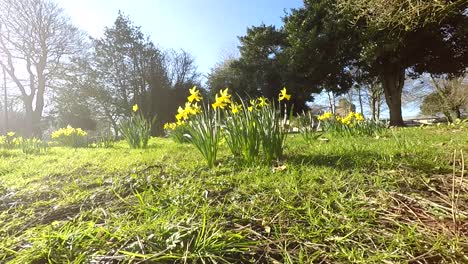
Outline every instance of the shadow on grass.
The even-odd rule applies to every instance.
[[[12,150],[4,149],[0,149],[0,157],[5,158],[15,157],[19,156],[20,153]]]
[[[412,156],[403,156],[399,155],[391,156],[383,156],[381,153],[369,151],[355,151],[346,153],[334,154],[321,153],[313,154],[300,154],[296,153],[287,155],[284,158],[285,161],[295,165],[304,166],[308,166],[327,167],[333,169],[344,171],[354,170],[369,171],[380,169],[386,169],[391,170],[404,167],[402,168],[428,173],[434,173],[436,169],[438,173],[446,172],[445,168],[436,168],[434,164],[429,160],[417,158],[416,154]]]
[[[341,170],[346,170],[360,168],[367,168],[376,164],[373,162],[379,154],[372,152],[365,152],[360,152],[340,154],[329,154],[325,153],[313,154],[305,155],[307,154],[300,154],[296,153],[287,155],[284,157],[285,161],[295,165],[310,166],[327,167],[336,169]]]

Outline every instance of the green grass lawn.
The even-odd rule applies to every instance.
[[[463,156],[468,160],[468,134],[466,128],[431,127],[395,130],[382,137],[339,138],[325,135],[330,140],[305,143],[299,135],[290,135],[282,162],[274,166],[243,167],[228,155],[227,146],[222,146],[217,166],[209,171],[200,154],[190,144],[178,144],[169,139],[153,138],[147,150],[130,150],[123,141],[108,149],[76,149],[54,147],[39,155],[25,155],[19,150],[0,150],[0,262],[17,263],[218,263],[468,263],[468,174],[463,179]]]

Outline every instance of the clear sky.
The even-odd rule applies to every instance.
[[[189,51],[195,58],[200,71],[205,74],[218,62],[225,53],[233,53],[236,49],[237,43],[237,36],[245,35],[247,27],[263,23],[267,24],[282,25],[281,17],[290,9],[302,6],[302,0],[189,0],[57,0],[71,18],[74,24],[94,37],[101,37],[105,26],[111,27],[117,16],[119,10],[123,11],[136,25],[141,26],[143,33],[149,35],[154,43],[165,49],[183,49]]]

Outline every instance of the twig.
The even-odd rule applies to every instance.
[[[452,209],[451,214],[452,212],[452,218],[455,229],[455,232],[459,231],[458,230],[458,225],[456,217],[456,213],[457,207],[455,199],[455,187],[456,161],[456,155],[457,151],[455,150],[454,149],[453,160],[453,164],[452,183],[451,202]]]

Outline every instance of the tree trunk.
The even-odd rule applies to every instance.
[[[385,95],[386,102],[389,108],[390,120],[390,126],[405,126],[402,116],[402,106],[401,101],[402,91],[404,83],[405,77],[405,69],[397,65],[389,65],[389,67],[380,75]]]
[[[447,110],[448,111],[444,111],[443,113],[445,116],[447,120],[447,122],[452,123],[453,123],[454,120],[453,119],[451,111]]]
[[[377,112],[376,105],[377,101],[376,103],[376,98],[373,96],[371,96],[371,106],[372,120],[375,121],[377,120]]]
[[[25,115],[24,126],[25,130],[24,132],[26,137],[31,137],[33,134],[33,117],[34,113],[32,105],[32,98],[29,96],[25,97],[22,97],[25,108]]]
[[[461,114],[460,107],[455,107],[454,112],[457,119],[461,119]]]
[[[9,132],[8,117],[8,99],[6,81],[6,72],[4,67],[2,67],[3,69],[3,73],[4,97],[4,110],[5,114],[4,127],[4,134],[6,134]]]
[[[381,100],[379,97],[379,100],[377,102],[377,109],[376,120],[380,120],[381,104]]]
[[[330,112],[334,114],[335,114],[335,100],[333,92],[327,91],[328,99],[330,108]]]
[[[358,91],[358,97],[360,108],[360,112],[363,116],[364,115],[363,104],[361,89],[359,86]]]

